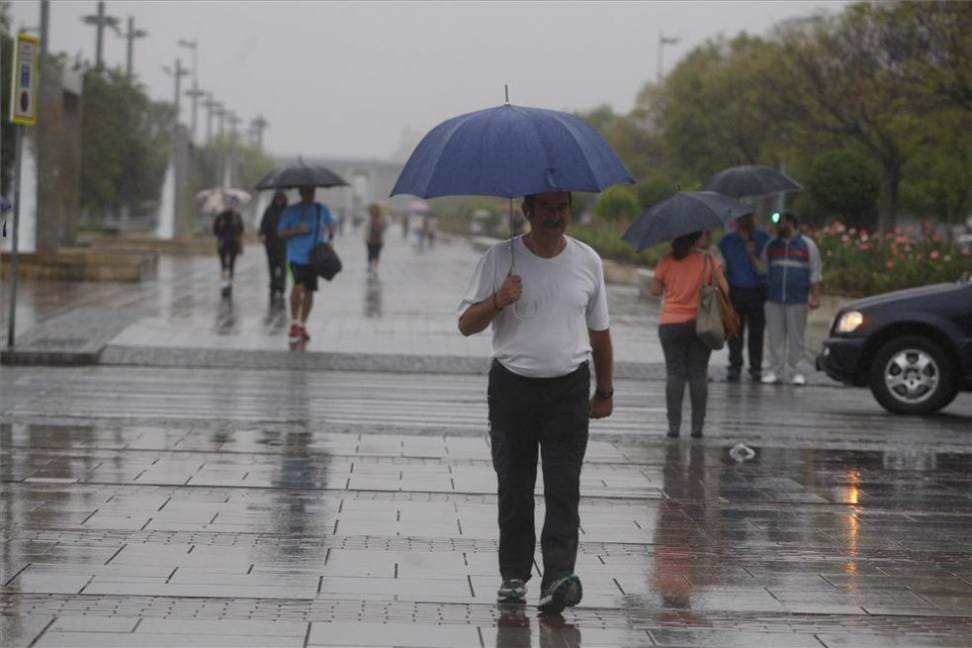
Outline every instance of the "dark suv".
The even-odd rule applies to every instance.
[[[908,414],[923,414],[936,411],[949,404],[960,390],[972,390],[972,282],[967,277],[955,283],[939,284],[889,293],[859,300],[846,305],[837,312],[822,352],[817,359],[817,366],[835,380],[854,386],[869,386],[876,400],[890,412]]]

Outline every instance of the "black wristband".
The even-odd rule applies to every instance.
[[[595,395],[599,398],[603,400],[609,400],[613,398],[614,391],[613,387],[606,391],[596,390]]]

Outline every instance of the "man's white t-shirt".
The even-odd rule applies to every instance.
[[[609,328],[606,290],[601,259],[590,246],[569,237],[563,251],[553,258],[543,258],[531,253],[519,235],[513,240],[512,248],[515,259],[514,273],[521,276],[523,292],[520,301],[507,307],[495,317],[493,323],[493,356],[509,370],[524,377],[542,378],[563,376],[575,370],[590,357],[591,349],[588,330],[602,331]],[[458,309],[461,314],[471,305],[485,300],[498,290],[510,271],[511,242],[507,241],[494,246],[480,259]]]

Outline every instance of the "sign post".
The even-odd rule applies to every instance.
[[[23,149],[23,127],[35,125],[37,116],[38,61],[39,39],[20,32],[14,43],[14,51],[11,58],[13,65],[11,87],[10,121],[15,125],[15,163],[13,201],[13,215],[11,249],[11,281],[8,326],[8,348],[13,349],[15,344],[16,292],[17,288],[19,216],[21,199],[21,184]]]

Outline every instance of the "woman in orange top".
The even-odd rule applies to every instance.
[[[649,291],[654,296],[664,296],[659,324],[659,335],[666,362],[666,400],[669,438],[679,437],[683,399],[686,381],[689,385],[692,414],[691,437],[701,438],[705,419],[707,396],[707,369],[711,351],[696,334],[696,317],[699,306],[699,292],[704,280],[708,281],[713,271],[719,287],[728,294],[728,286],[720,263],[704,252],[710,241],[708,232],[696,232],[675,239],[672,243],[672,252],[661,259],[656,266]]]

